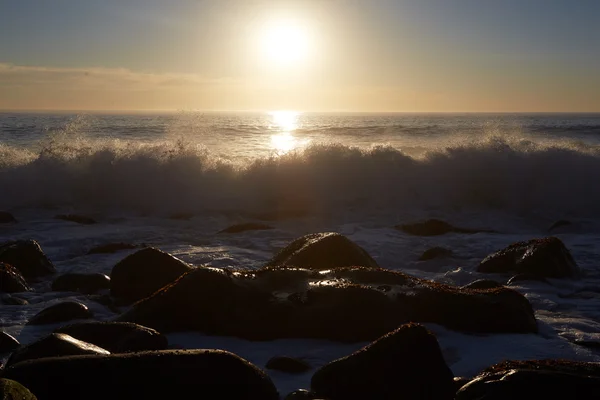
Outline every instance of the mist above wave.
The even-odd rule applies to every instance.
[[[0,207],[5,208],[66,206],[84,210],[113,209],[129,209],[153,212],[276,211],[297,213],[326,212],[344,209],[391,211],[414,208],[465,209],[499,209],[518,212],[545,212],[576,216],[590,216],[599,214],[600,151],[596,148],[564,142],[541,144],[518,137],[487,135],[475,141],[457,138],[442,145],[426,149],[417,157],[407,151],[383,145],[361,148],[335,143],[316,143],[280,156],[263,157],[241,162],[228,161],[218,157],[202,145],[181,139],[143,143],[114,140],[89,140],[82,136],[62,134],[49,140],[36,152],[0,145]]]

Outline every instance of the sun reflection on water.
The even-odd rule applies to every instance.
[[[275,129],[278,133],[271,135],[271,146],[278,155],[284,154],[301,146],[307,143],[307,140],[301,141],[296,138],[293,133],[298,127],[298,120],[301,113],[294,111],[273,111],[269,113],[271,120],[271,128]]]

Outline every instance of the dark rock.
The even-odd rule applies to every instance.
[[[308,391],[304,389],[300,389],[290,393],[286,396],[284,400],[323,400],[323,399],[313,392]]]
[[[28,280],[55,273],[56,269],[43,252],[39,244],[34,240],[20,240],[5,243],[0,246],[0,261],[11,265],[17,269]]]
[[[185,274],[176,281],[136,304],[118,318],[119,321],[132,322],[156,329],[164,333],[176,331],[198,331],[213,335],[233,336],[254,340],[270,340],[278,338],[318,338],[349,342],[357,342],[373,340],[405,323],[412,321],[437,323],[454,330],[478,333],[522,333],[537,332],[537,326],[532,307],[524,296],[514,290],[504,287],[486,290],[464,289],[413,277],[396,271],[357,267],[340,268],[326,271],[318,271],[295,268],[270,268],[257,271],[231,271],[202,267]]]
[[[17,221],[12,214],[8,213],[9,212],[0,211],[0,223],[13,223],[17,222]]]
[[[194,213],[182,212],[180,213],[175,213],[170,215],[169,217],[170,219],[179,220],[189,220],[194,217]]]
[[[93,313],[83,304],[71,301],[67,301],[56,304],[44,309],[29,320],[27,325],[39,325],[56,323],[79,319],[87,319],[93,317]]]
[[[475,290],[486,289],[491,289],[500,287],[504,286],[502,284],[496,281],[491,280],[487,279],[479,279],[461,287],[464,289],[471,289]]]
[[[27,283],[19,271],[11,265],[6,263],[0,262],[0,292],[9,293],[24,292],[32,290]]]
[[[95,247],[89,250],[87,254],[89,255],[96,254],[110,254],[115,253],[122,250],[129,250],[134,249],[139,247],[133,244],[123,243],[108,243],[110,244],[100,245]]]
[[[452,250],[440,247],[434,247],[427,250],[420,256],[419,261],[424,261],[439,258],[446,258],[454,256]]]
[[[309,269],[322,270],[351,266],[360,266],[365,267],[378,268],[376,261],[362,248],[344,236],[338,233],[318,233],[306,235],[293,241],[278,253],[265,267],[280,266],[290,266]]]
[[[20,306],[29,304],[30,303],[26,300],[19,297],[13,296],[9,294],[2,294],[1,299],[3,304],[8,305],[18,305]]]
[[[198,398],[217,398],[221,400],[257,399],[266,400],[279,400],[279,395],[271,380],[265,373],[249,362],[231,353],[220,350],[163,350],[122,354],[79,356],[47,358],[19,363],[7,369],[3,376],[21,382],[42,400],[58,399],[63,400],[128,400],[133,399],[156,400],[190,398],[190,394]]]
[[[529,273],[523,273],[515,275],[508,280],[507,285],[511,285],[517,282],[528,281],[537,281],[549,284],[549,282],[545,278],[538,275],[533,274]]]
[[[265,224],[249,222],[250,223],[243,223],[230,226],[218,232],[219,234],[224,233],[239,233],[247,231],[256,230],[269,230],[274,229],[273,227]]]
[[[78,340],[68,335],[59,333],[53,333],[31,344],[21,347],[12,354],[7,361],[5,367],[7,368],[15,364],[28,360],[51,357],[79,355],[96,354],[105,355],[110,353],[106,350],[95,345]]]
[[[92,218],[80,215],[72,214],[60,214],[62,215],[57,215],[53,218],[67,221],[74,222],[80,224],[84,224],[88,225],[97,223],[97,221]]]
[[[456,227],[444,221],[436,219],[430,219],[425,221],[394,226],[395,228],[411,235],[420,236],[434,236],[443,235],[449,233],[461,233],[465,234],[488,233],[495,233],[494,231],[478,229],[473,229]]]
[[[556,278],[573,277],[577,276],[580,272],[576,263],[570,253],[561,240],[555,237],[549,237],[541,239],[534,239],[527,241],[514,243],[504,249],[487,256],[478,266],[477,271],[485,273],[507,273],[511,272],[522,273],[526,273],[542,277]]]
[[[454,382],[456,391],[460,390],[463,386],[470,382],[470,379],[465,377],[454,377]]]
[[[572,222],[571,222],[567,220],[558,220],[549,227],[547,231],[550,232],[560,227],[562,227],[572,225]]]
[[[52,291],[65,291],[78,292],[86,294],[92,294],[104,289],[110,289],[110,278],[104,274],[100,273],[93,273],[89,274],[79,273],[68,273],[60,276],[55,279],[52,284]]]
[[[20,344],[17,339],[16,339],[12,336],[6,332],[0,331],[0,354],[2,353],[11,352],[18,348],[19,348]]]
[[[169,254],[155,248],[146,248],[126,257],[114,266],[111,273],[111,295],[126,302],[132,303],[147,297],[192,269],[188,264]]]
[[[138,325],[133,323],[117,322],[102,322],[94,321],[71,324],[57,329],[54,332],[67,334],[78,339],[98,346],[108,350],[112,353],[119,353],[149,350],[163,350],[168,348],[168,340],[165,336],[153,329]]]
[[[311,368],[310,364],[300,359],[284,356],[277,356],[271,358],[267,363],[265,367],[271,370],[276,370],[292,374],[299,374],[304,373],[310,370]]]
[[[586,363],[562,360],[532,360],[528,361],[509,361],[498,364],[487,369],[459,390],[456,395],[456,400],[494,400],[505,399],[528,400],[533,398],[586,400],[594,397],[589,397],[593,393],[600,393],[600,367],[598,363]]]
[[[117,314],[121,313],[121,311],[113,298],[108,294],[93,294],[87,296],[87,299],[94,302],[102,305],[106,307],[113,312]]]
[[[346,357],[334,361],[317,370],[311,380],[311,389],[319,395],[335,400],[394,399],[421,399],[452,400],[456,391],[452,372],[446,364],[435,336],[422,326],[417,324],[407,324],[388,334],[360,350]]]
[[[30,392],[29,390],[19,383],[15,381],[7,379],[0,379],[0,398],[3,400],[37,400],[37,397]]]

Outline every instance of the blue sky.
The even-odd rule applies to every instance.
[[[142,74],[138,80],[164,75],[170,79],[192,79],[205,85],[197,88],[198,102],[191,93],[168,92],[169,98],[183,98],[181,102],[174,101],[173,107],[204,107],[202,98],[217,98],[211,108],[272,108],[280,105],[303,109],[314,103],[318,109],[351,109],[366,108],[367,103],[383,110],[429,111],[539,110],[600,111],[600,55],[600,1],[534,0],[369,0],[306,0],[302,1],[230,0],[106,0],[102,1],[46,0],[0,0],[0,63],[12,66],[11,75],[0,78],[19,101],[14,107],[25,107],[32,88],[16,88],[26,82],[24,75],[49,74],[88,69],[114,76],[126,69],[130,80],[134,74]],[[294,15],[310,24],[315,33],[313,57],[304,67],[286,71],[264,71],[255,62],[260,50],[250,39],[265,15]],[[72,104],[79,89],[80,96],[99,95],[86,86],[89,82],[57,81],[56,87],[43,86],[49,100],[53,90],[59,109],[67,87]],[[105,91],[91,107],[102,107],[102,98],[114,98],[119,94]],[[152,89],[153,81],[144,88],[145,93],[166,94]],[[138,107],[170,107],[167,103],[154,103]],[[123,107],[138,108],[132,96]],[[0,107],[12,108],[10,101],[3,99]],[[226,98],[237,97],[228,107]],[[297,95],[280,95],[287,91]]]

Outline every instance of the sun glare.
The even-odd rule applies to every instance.
[[[300,140],[295,137],[293,133],[298,127],[298,120],[301,113],[294,111],[285,111],[273,111],[269,113],[272,121],[270,128],[276,131],[278,133],[271,135],[271,146],[276,153],[280,155],[308,144],[308,139]]]
[[[309,30],[299,22],[283,19],[266,23],[263,27],[260,46],[265,59],[270,65],[283,66],[287,67],[296,65],[307,60],[311,49],[311,40]]]

